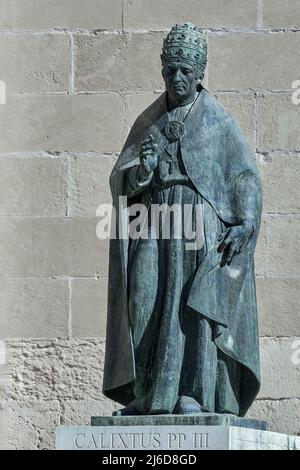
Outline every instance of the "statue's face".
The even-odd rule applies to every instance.
[[[172,62],[165,64],[162,70],[162,74],[165,82],[166,89],[169,95],[174,101],[179,102],[184,101],[194,94],[196,90],[198,79],[194,67],[189,64],[182,62]]]

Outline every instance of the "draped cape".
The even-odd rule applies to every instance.
[[[202,89],[198,98],[185,122],[186,131],[181,141],[181,154],[186,173],[204,199],[209,203],[226,226],[238,225],[247,220],[253,223],[254,232],[247,246],[239,254],[234,257],[230,265],[222,265],[222,254],[218,250],[217,233],[215,246],[209,250],[195,274],[187,302],[188,306],[214,322],[213,338],[218,348],[241,365],[240,406],[240,416],[244,415],[257,395],[260,385],[260,375],[257,312],[254,271],[254,253],[260,225],[262,201],[260,179],[252,152],[235,122],[229,113],[224,110],[206,90]],[[128,404],[133,398],[132,386],[135,376],[135,363],[128,309],[128,292],[127,277],[128,255],[128,240],[124,235],[128,221],[126,200],[119,197],[125,195],[125,176],[128,169],[138,164],[141,142],[151,134],[158,145],[158,152],[163,151],[167,141],[161,131],[168,121],[165,92],[137,118],[110,176],[110,187],[115,211],[116,237],[110,239],[108,299],[106,345],[103,390],[104,395],[124,405]],[[151,191],[146,204],[151,204]]]

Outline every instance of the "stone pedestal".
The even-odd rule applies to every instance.
[[[170,451],[187,450],[191,451],[204,450],[275,450],[300,449],[300,437],[266,431],[266,422],[235,417],[230,415],[203,414],[201,415],[169,415],[92,417],[90,426],[77,427],[63,426],[56,429],[56,449],[89,450],[117,450]]]
[[[267,426],[266,421],[243,418],[228,414],[203,413],[201,414],[179,415],[152,415],[130,416],[109,416],[91,417],[91,426],[226,426],[243,427],[261,430],[267,430]]]

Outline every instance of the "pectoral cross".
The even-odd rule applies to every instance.
[[[173,155],[166,149],[165,149],[167,154],[168,154],[169,159],[165,161],[169,164],[168,174],[169,173],[170,175],[173,174],[174,168],[174,155]]]

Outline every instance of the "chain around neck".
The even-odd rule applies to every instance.
[[[178,105],[178,106],[173,108],[169,111],[168,112],[167,110],[169,119],[170,119],[170,115],[172,112],[176,119],[177,118],[178,112],[182,113],[183,108],[188,107],[190,107],[189,108],[186,114],[182,120],[180,121],[184,123],[192,109],[194,105],[200,94],[200,92],[197,92],[195,97],[190,102],[183,105]]]

